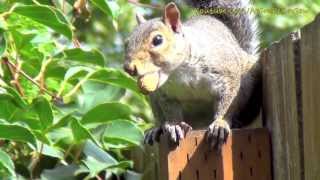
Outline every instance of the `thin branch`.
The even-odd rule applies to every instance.
[[[76,48],[80,48],[81,46],[80,42],[79,41],[75,36],[73,39],[73,44]]]
[[[31,163],[30,170],[31,179],[33,180],[34,178],[34,176],[37,164],[40,162],[44,146],[43,142],[42,144],[41,142],[40,150],[39,154],[38,152],[35,152],[35,156]]]
[[[63,0],[62,3],[62,12],[65,13],[66,0]]]
[[[16,69],[12,68],[8,62],[8,59],[5,57],[4,57],[2,62],[6,65],[11,75],[12,79],[10,83],[15,86],[18,92],[21,96],[24,96],[24,92],[22,87],[18,80],[19,79],[18,72]],[[17,69],[20,69],[21,68],[21,64],[19,65],[18,65]]]
[[[10,60],[9,62],[8,58],[4,57],[3,59],[4,63],[8,64],[9,66],[10,67],[14,69],[15,69],[16,72],[19,73],[27,79],[32,83],[38,87],[40,89],[41,89],[41,85],[32,78],[30,76],[20,69],[17,68],[15,64],[13,64]],[[45,88],[43,88],[43,91],[47,94],[51,96],[51,97],[55,99],[58,98],[54,95],[56,94],[54,94]]]
[[[5,19],[13,12],[17,5],[18,4],[15,4],[9,9],[10,10],[0,14],[0,19],[1,17]]]
[[[45,87],[45,72],[47,67],[50,63],[53,60],[51,59],[48,60],[43,62],[39,73],[34,79],[34,80],[38,82],[40,86],[40,93],[43,94]]]
[[[81,85],[83,85],[90,77],[93,73],[92,71],[91,73],[89,73],[74,86],[74,88],[69,91],[64,97],[64,98],[68,98],[72,96],[74,94],[80,89]]]
[[[97,180],[104,180],[98,175],[95,176]]]
[[[150,8],[155,9],[162,10],[161,6],[157,4],[147,4],[141,3],[136,0],[128,0],[128,2],[137,6],[146,8]]]

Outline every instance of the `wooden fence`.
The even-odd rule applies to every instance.
[[[320,179],[320,84],[320,16],[318,16],[314,22],[301,29],[301,37],[293,34],[276,43],[265,52],[262,57],[263,69],[263,96],[264,100],[263,109],[263,116],[271,135],[273,155],[273,180],[316,180]]]
[[[143,179],[148,180],[206,180],[207,175],[211,179],[245,180],[256,179],[293,180],[320,180],[320,15],[313,22],[301,29],[299,33],[294,33],[274,44],[262,53],[261,60],[263,67],[263,103],[262,118],[264,129],[248,130],[234,130],[232,138],[228,142],[221,156],[212,154],[208,156],[210,164],[205,164],[209,161],[193,160],[206,157],[200,154],[205,152],[202,140],[203,132],[193,132],[175,151],[168,148],[164,140],[160,145],[160,159],[156,151],[147,150],[147,166],[140,163],[140,170],[150,169]],[[251,145],[242,137],[247,137],[248,132],[254,140]],[[254,159],[255,165],[248,165],[249,159]],[[268,134],[270,134],[272,151],[268,142]],[[260,159],[252,156],[258,152]],[[270,133],[262,135],[266,128]],[[247,152],[244,148],[249,148]],[[255,142],[264,142],[259,144]],[[159,171],[159,162],[161,167]]]

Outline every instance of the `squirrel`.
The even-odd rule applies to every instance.
[[[198,11],[208,12],[216,8],[225,9],[224,13],[195,16],[184,22],[181,21],[180,12],[176,4],[172,1],[165,6],[162,17],[146,20],[142,15],[136,14],[138,24],[125,42],[125,55],[124,70],[132,76],[137,76],[138,85],[142,92],[149,95],[151,107],[159,126],[152,128],[146,132],[144,142],[151,145],[158,142],[161,134],[166,134],[172,144],[178,144],[192,128],[200,129],[206,127],[206,138],[211,148],[221,148],[231,132],[231,128],[240,128],[249,123],[259,114],[261,95],[261,66],[259,60],[259,43],[257,19],[250,11],[251,3],[247,0],[184,0]]]

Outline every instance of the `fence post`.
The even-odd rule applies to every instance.
[[[271,180],[271,168],[270,139],[267,129],[263,128],[256,129],[249,129],[233,130],[232,135],[228,138],[227,143],[223,146],[221,154],[213,149],[210,149],[208,144],[205,139],[205,131],[201,130],[193,131],[187,135],[185,139],[180,142],[179,146],[175,148],[169,145],[166,137],[161,137],[160,148],[160,175],[162,180],[257,180]]]
[[[318,16],[315,21],[311,24],[307,26],[302,29],[301,40],[301,79],[302,84],[301,88],[302,92],[302,106],[303,128],[304,156],[304,163],[305,175],[304,180],[311,180],[320,179],[320,111],[320,16]]]
[[[298,42],[294,43],[290,37],[288,37],[279,42],[274,44],[266,51],[262,54],[263,78],[263,117],[271,134],[273,155],[273,180],[301,180],[302,176],[300,139],[301,135],[297,107],[297,101],[295,67],[295,59],[294,48]]]

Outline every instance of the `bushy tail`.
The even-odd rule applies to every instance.
[[[259,46],[260,44],[258,26],[258,22],[253,12],[252,5],[249,0],[183,0],[188,4],[196,8],[199,12],[203,12],[204,14],[209,15],[209,13],[219,19],[229,27],[232,31],[239,42],[240,46],[248,53],[257,57],[259,56]]]

